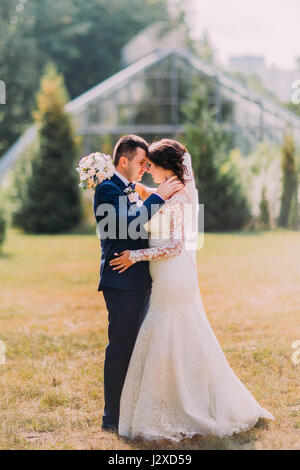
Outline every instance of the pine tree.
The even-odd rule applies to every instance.
[[[27,232],[34,233],[58,233],[68,231],[79,224],[81,217],[81,204],[77,178],[75,170],[78,156],[76,142],[71,123],[71,118],[64,110],[64,106],[68,99],[63,77],[58,74],[55,67],[51,64],[47,66],[45,74],[41,82],[41,89],[37,96],[38,106],[34,116],[39,129],[39,148],[32,161],[30,175],[27,179],[24,199],[20,209],[19,225]]]
[[[262,228],[266,230],[266,229],[270,228],[270,220],[269,205],[268,201],[266,197],[266,189],[265,184],[262,189],[261,201],[260,204],[259,209],[260,207],[259,223]]]
[[[3,210],[0,207],[0,252],[2,247],[2,246],[5,239],[6,231],[6,221]]]
[[[294,230],[298,230],[299,228],[299,206],[297,194],[296,190],[293,194],[291,201],[289,216],[287,223],[287,227]]]
[[[299,215],[297,198],[298,190],[298,180],[295,156],[295,148],[292,134],[286,133],[283,138],[282,153],[282,170],[283,174],[282,189],[280,214],[278,224],[280,226],[288,228],[297,228]]]

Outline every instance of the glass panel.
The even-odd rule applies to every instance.
[[[148,103],[152,101],[153,97],[157,94],[156,87],[156,82],[154,79],[142,77],[134,79],[130,84],[130,98],[131,96],[130,102],[139,103]]]
[[[86,126],[86,111],[84,111],[76,115],[74,115],[72,116],[72,120],[76,129],[80,129]]]
[[[90,138],[89,139],[90,151],[91,152],[101,151],[101,137],[97,135],[92,135],[88,137]]]
[[[186,123],[186,117],[183,111],[182,106],[178,106],[178,120],[180,125],[181,123],[181,125]]]
[[[132,122],[132,107],[129,105],[119,105],[118,108],[118,124],[121,125],[131,124]]]
[[[129,91],[129,86],[126,82],[126,85],[118,90],[114,92],[113,97],[115,101],[121,104],[128,104],[126,103],[130,102]]]
[[[171,124],[171,106],[167,105],[159,105],[161,106],[149,105],[145,106],[141,105],[141,106],[133,106],[134,112],[134,123],[139,125],[146,124],[150,125],[165,124]]]
[[[178,95],[180,100],[185,99],[189,97],[191,89],[191,82],[189,79],[183,78],[179,78],[178,81]]]
[[[100,123],[104,124],[105,125],[117,125],[118,123],[118,109],[113,100],[106,99],[106,100],[101,102],[100,107],[100,120],[99,118]]]
[[[99,122],[99,109],[98,102],[92,102],[88,107],[88,119],[90,123],[95,123]]]
[[[176,67],[177,73],[180,78],[191,79],[194,77],[200,76],[200,72],[195,69],[191,67],[189,63],[181,57],[177,56],[176,59]]]
[[[161,78],[157,80],[158,96],[161,99],[171,99],[172,89],[171,84],[171,80],[168,78]]]
[[[148,69],[145,73],[147,76],[156,77],[162,77],[169,76],[171,73],[171,56],[169,56],[169,57],[155,64]]]

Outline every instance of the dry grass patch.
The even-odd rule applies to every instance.
[[[196,437],[174,445],[167,442],[145,443],[138,441],[130,442],[111,433],[101,431],[101,414],[103,410],[103,364],[107,333],[107,316],[102,294],[97,292],[99,261],[99,242],[94,235],[36,236],[24,235],[16,231],[9,231],[8,239],[0,259],[0,337],[7,345],[7,364],[0,366],[0,449],[241,449],[299,449],[300,408],[299,377],[300,366],[292,363],[292,342],[300,338],[300,233],[279,231],[257,234],[209,234],[205,236],[205,246],[198,256],[199,285],[208,317],[233,369],[262,405],[275,414],[276,420],[270,423],[262,420],[251,431],[228,438]]]

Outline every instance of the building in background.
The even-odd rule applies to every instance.
[[[294,70],[287,70],[281,69],[275,66],[267,66],[264,57],[260,56],[241,56],[237,57],[229,57],[229,69],[232,71],[239,72],[245,75],[257,74],[260,78],[264,87],[275,94],[280,101],[285,102],[289,102],[292,94],[292,85],[294,81],[300,79],[300,65],[298,60]]]
[[[204,77],[208,80],[213,80],[216,86],[215,105],[217,109],[221,107],[222,100],[231,101],[233,110],[231,120],[226,123],[227,128],[234,136],[234,145],[249,150],[262,140],[270,140],[280,143],[287,124],[293,130],[296,142],[300,143],[300,118],[283,107],[255,93],[215,67],[202,61],[185,47],[185,31],[175,31],[163,30],[162,25],[158,23],[144,30],[124,47],[122,57],[123,66],[122,70],[68,103],[65,109],[72,114],[76,131],[83,139],[83,151],[87,153],[105,148],[108,141],[112,144],[123,134],[132,133],[138,134],[150,141],[155,138],[180,136],[184,131],[185,118],[182,112],[182,108],[197,77]],[[25,149],[36,138],[37,132],[33,125],[19,139],[0,160],[0,180]],[[245,71],[249,67],[256,70],[263,68],[263,58],[244,58],[241,63]]]
[[[238,57],[229,57],[229,65],[231,70],[238,71],[244,74],[248,74],[255,73],[260,74],[264,70],[265,66],[265,60],[263,56],[242,56]]]

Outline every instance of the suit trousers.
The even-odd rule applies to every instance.
[[[144,291],[130,290],[106,287],[103,287],[103,293],[108,313],[108,337],[109,341],[105,351],[104,374],[104,392],[105,404],[103,418],[103,426],[118,426],[121,394],[128,367],[139,329],[147,313],[149,307],[151,287]]]

